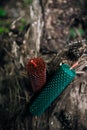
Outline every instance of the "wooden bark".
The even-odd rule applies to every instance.
[[[69,44],[67,44],[68,40],[69,29],[72,23],[73,19],[71,17],[74,13],[76,17],[81,14],[81,10],[80,10],[72,4],[71,0],[69,0],[69,5],[64,3],[59,0],[52,1],[48,0],[47,1],[43,0],[42,1],[38,0],[33,0],[33,4],[29,6],[29,23],[30,25],[26,32],[23,36],[24,41],[20,47],[15,41],[15,36],[3,36],[1,42],[2,44],[0,48],[0,105],[0,130],[38,130],[86,130],[87,128],[87,71],[87,42],[80,42]],[[75,79],[60,96],[51,105],[40,117],[35,117],[31,116],[28,110],[28,105],[32,96],[35,94],[32,92],[30,84],[28,80],[28,77],[26,73],[26,64],[28,58],[36,57],[39,56],[43,58],[46,64],[47,68],[47,77],[48,81],[53,74],[59,66],[60,62],[67,63],[71,66],[77,61],[79,61],[79,64],[76,70],[78,73]],[[77,51],[75,56],[80,55],[74,60],[70,59],[68,53],[70,48],[75,49],[73,45],[77,47],[76,51]],[[67,9],[69,10],[71,14],[67,13]],[[70,21],[71,18],[71,23]]]

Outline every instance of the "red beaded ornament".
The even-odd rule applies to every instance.
[[[34,59],[30,59],[27,64],[27,67],[26,67],[29,78],[33,91],[36,92],[40,90],[44,85],[46,82],[46,67],[44,62],[42,58],[32,58]]]

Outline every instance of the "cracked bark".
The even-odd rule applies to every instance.
[[[0,111],[1,116],[0,117],[0,126],[1,130],[8,130],[6,129],[13,130],[17,129],[20,130],[73,130],[77,129],[82,130],[86,130],[87,128],[87,123],[86,125],[87,119],[87,68],[85,67],[83,71],[85,72],[85,73],[78,75],[75,80],[62,94],[46,111],[43,115],[37,118],[29,116],[28,108],[26,109],[25,109],[27,105],[26,104],[30,101],[31,95],[31,93],[25,88],[29,87],[28,79],[26,77],[22,76],[22,69],[24,69],[23,73],[24,71],[25,73],[25,68],[19,69],[20,67],[20,58],[19,49],[14,52],[14,48],[13,51],[12,50],[12,44],[11,46],[11,50],[8,52],[12,51],[14,54],[16,51],[16,56],[18,55],[17,59],[15,58],[13,62],[12,58],[15,56],[13,55],[9,58],[10,54],[9,53],[7,54],[5,48],[3,51],[3,47],[0,48],[0,52],[5,53],[6,53],[6,58],[5,56],[6,62],[3,57],[3,64],[1,62],[0,64],[2,67],[0,67],[0,104],[2,108]],[[58,4],[57,1],[53,1],[53,3],[50,2],[50,0],[33,0],[33,2],[31,6],[29,6],[29,21],[30,25],[25,36],[25,43],[21,48],[24,52],[24,47],[26,51],[23,55],[24,56],[29,58],[34,57],[38,55],[43,57],[46,63],[48,68],[47,67],[48,76],[53,74],[54,72],[58,67],[60,62],[64,61],[70,65],[74,63],[73,61],[69,59],[66,52],[68,52],[69,46],[68,47],[63,49],[63,51],[59,54],[57,50],[55,50],[56,47],[59,48],[59,43],[62,45],[67,39],[66,34],[64,34],[62,38],[60,31],[66,29],[67,30],[68,26],[67,25],[66,19],[64,20],[61,15],[62,14],[67,11],[63,12],[62,8],[58,10],[60,6],[61,0],[58,0]],[[48,52],[52,52],[50,56],[49,53],[45,55],[40,54],[40,47],[41,45],[47,43],[46,46],[48,50]],[[81,50],[83,49],[87,51],[87,42],[83,44],[76,50]],[[87,59],[83,58],[83,61],[87,61]],[[23,59],[21,59],[21,64],[23,64]],[[63,39],[63,41],[59,40],[57,38]],[[62,24],[58,25],[61,20]],[[10,41],[8,46],[10,46],[11,41]],[[3,44],[7,45],[7,42]],[[60,50],[62,50],[62,47],[60,47]],[[5,65],[3,67],[4,61]],[[70,11],[71,11],[72,14],[72,8]],[[57,13],[60,11],[60,14]],[[63,44],[64,47],[66,45],[64,44]],[[64,40],[63,37],[65,38]],[[2,120],[3,117],[3,122]]]

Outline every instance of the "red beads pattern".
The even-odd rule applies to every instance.
[[[36,92],[40,90],[44,85],[46,82],[46,66],[42,58],[32,58],[34,59],[30,59],[28,62],[26,67],[29,78],[33,91]]]

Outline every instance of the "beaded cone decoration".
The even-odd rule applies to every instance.
[[[29,110],[30,111],[32,115],[36,116],[40,116],[51,104],[63,91],[72,81],[76,75],[75,71],[68,66],[67,64],[62,64],[64,65],[61,65],[57,71],[56,71],[54,75],[48,83],[37,96],[30,105]]]
[[[33,91],[36,92],[40,90],[44,85],[46,82],[46,67],[44,62],[42,58],[32,58],[34,59],[30,59],[27,64],[27,67],[26,67],[29,78],[29,80],[31,84]]]

